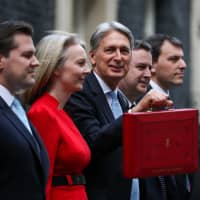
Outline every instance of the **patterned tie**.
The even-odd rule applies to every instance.
[[[28,130],[29,130],[30,134],[32,134],[32,133],[27,117],[25,111],[22,106],[18,99],[16,98],[15,97],[11,105],[11,108],[13,111],[18,117]]]
[[[111,103],[111,107],[113,114],[115,118],[115,119],[119,117],[121,114],[122,116],[123,111],[122,113],[122,109],[117,96],[117,92],[116,91],[113,91],[109,92],[109,94],[112,100]]]
[[[166,181],[164,176],[160,176],[158,177],[160,185],[163,198],[163,200],[167,200],[167,186]]]

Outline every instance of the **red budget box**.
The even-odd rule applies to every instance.
[[[198,109],[175,109],[173,110],[150,112],[126,113],[123,116],[123,165],[124,175],[129,178],[138,177],[144,177],[164,175],[186,173],[193,172],[198,170]]]

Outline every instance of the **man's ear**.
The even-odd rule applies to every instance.
[[[96,64],[96,56],[94,50],[90,50],[89,53],[89,58],[92,65],[93,66],[97,65]]]
[[[57,77],[61,75],[59,74],[63,73],[61,72],[61,68],[57,67],[59,68],[54,69],[53,74],[52,72],[53,76]]]
[[[156,73],[156,68],[157,64],[155,63],[152,65],[151,72],[152,75]]]
[[[0,69],[3,69],[5,65],[6,57],[4,55],[0,54]]]

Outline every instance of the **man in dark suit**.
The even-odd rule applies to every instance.
[[[90,56],[90,60],[93,67],[92,73],[87,76],[84,82],[83,91],[73,94],[65,107],[66,111],[71,115],[80,131],[83,135],[91,148],[92,154],[92,160],[90,165],[85,172],[87,184],[86,184],[89,200],[130,200],[139,200],[139,196],[138,181],[127,179],[123,177],[122,160],[122,112],[128,111],[128,105],[124,98],[118,91],[117,86],[120,80],[125,76],[128,71],[131,57],[131,52],[133,41],[133,37],[129,29],[123,25],[117,22],[106,22],[99,25],[93,34],[90,41],[91,47]],[[140,111],[148,109],[151,102],[156,104],[160,102],[164,104],[172,104],[167,99],[166,95],[155,95],[149,92],[137,106],[129,110],[129,112]],[[110,95],[113,91],[117,96],[121,109],[121,113],[118,117],[114,116],[115,113],[112,105],[114,101]]]
[[[39,63],[35,56],[35,50],[32,39],[32,27],[27,23],[19,21],[8,21],[0,23],[0,131],[1,129],[0,138],[0,158],[1,162],[0,169],[0,199],[13,200],[13,199],[22,200],[45,200],[45,187],[48,174],[49,161],[48,160],[47,154],[41,141],[34,128],[29,124],[24,111],[15,96],[17,94],[30,87],[35,83],[34,76],[34,70],[39,64]],[[14,110],[14,102],[18,102],[18,107],[21,113],[19,115],[19,111]],[[25,117],[22,119],[22,114]],[[27,124],[24,123],[26,119]]]
[[[151,78],[150,85],[148,89],[153,89],[163,93],[170,96],[170,89],[175,86],[181,85],[183,82],[184,73],[186,66],[185,62],[183,58],[184,55],[183,48],[181,41],[177,38],[162,34],[156,34],[146,39],[146,41],[150,44],[152,48],[152,52],[153,64],[151,70]],[[175,176],[171,176],[155,177],[143,179],[140,180],[141,194],[141,200],[188,200],[191,187],[191,183],[186,175],[177,175]],[[159,109],[165,109],[160,107]]]

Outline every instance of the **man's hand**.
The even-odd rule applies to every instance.
[[[157,91],[153,89],[152,89],[140,100],[136,106],[129,110],[130,114],[132,112],[152,111],[159,110],[164,110],[169,109],[173,107],[173,101],[170,100],[168,95],[165,94]]]

